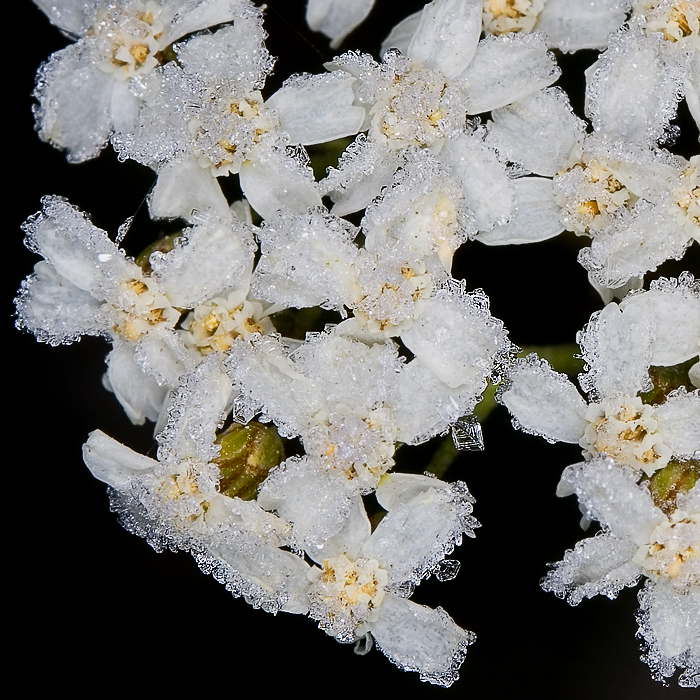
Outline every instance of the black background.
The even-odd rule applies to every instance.
[[[446,477],[465,480],[476,497],[475,514],[483,527],[455,553],[463,563],[460,575],[449,583],[426,582],[417,590],[414,601],[446,608],[460,626],[477,632],[457,682],[448,692],[419,682],[417,675],[399,672],[377,651],[359,658],[302,617],[256,611],[201,572],[187,554],[156,554],[144,541],[124,532],[108,509],[104,485],[93,479],[81,460],[81,446],[90,431],[99,428],[143,453],[155,454],[150,429],[132,427],[113,398],[100,386],[108,343],[90,337],[68,347],[51,348],[11,328],[12,296],[38,259],[23,247],[19,225],[39,208],[42,194],[60,194],[92,215],[95,224],[113,233],[127,217],[137,213],[137,222],[124,243],[130,255],[138,252],[139,221],[146,219],[142,204],[154,176],[134,163],[119,163],[109,148],[96,161],[69,167],[63,155],[37,139],[30,112],[35,70],[43,59],[68,43],[33,4],[25,0],[15,10],[10,35],[21,36],[19,47],[5,58],[5,76],[10,76],[9,121],[4,129],[9,215],[6,220],[7,269],[5,294],[9,419],[5,434],[6,570],[13,591],[7,598],[8,613],[20,618],[9,630],[17,670],[31,668],[24,682],[41,689],[101,692],[111,687],[123,693],[145,689],[203,697],[250,692],[250,681],[260,694],[284,694],[291,690],[343,697],[381,697],[394,693],[480,698],[534,696],[541,698],[688,698],[694,693],[652,682],[635,637],[636,590],[624,590],[616,601],[596,597],[574,608],[540,589],[538,579],[581,537],[575,500],[554,497],[561,468],[579,459],[576,447],[556,445],[513,431],[506,413],[500,408],[483,424],[486,452],[463,454]],[[496,249],[469,242],[456,256],[454,273],[472,288],[483,287],[492,298],[492,312],[503,320],[517,344],[574,342],[576,332],[600,305],[575,257],[584,240],[562,235],[549,243]],[[264,93],[269,96],[292,71],[318,72],[333,53],[324,37],[308,31],[303,21],[303,1],[268,2],[268,48],[280,59]],[[368,21],[345,40],[341,51],[356,47],[374,54],[392,25],[423,3],[379,1]],[[584,68],[595,59],[595,51],[560,58],[568,77],[563,84],[581,114]],[[697,151],[696,132],[682,107],[680,121],[684,128],[678,152],[688,156]],[[662,271],[673,275],[685,267],[700,273],[697,243],[682,263],[670,263]]]

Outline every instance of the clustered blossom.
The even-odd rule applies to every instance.
[[[156,183],[146,199],[152,219],[180,219],[181,230],[132,258],[120,246],[127,226],[114,239],[61,196],[48,196],[24,225],[26,246],[42,257],[16,297],[17,325],[54,346],[97,334],[112,342],[104,381],[133,423],[154,422],[158,458],[142,456],[96,429],[82,451],[90,472],[109,486],[111,503],[125,527],[156,547],[190,551],[201,567],[257,608],[308,615],[326,633],[365,652],[374,644],[396,665],[442,687],[453,684],[475,635],[460,628],[446,612],[408,601],[414,587],[431,575],[442,581],[456,577],[460,562],[446,558],[479,526],[467,484],[398,470],[395,450],[451,433],[457,448],[481,447],[475,411],[489,385],[500,383],[496,398],[510,410],[516,427],[549,440],[580,444],[584,460],[563,470],[558,495],[577,494],[586,526],[594,519],[603,527],[554,564],[542,586],[573,604],[601,592],[609,597],[645,578],[638,617],[647,662],[658,679],[681,669],[680,685],[698,686],[700,669],[700,285],[690,272],[644,285],[644,276],[700,241],[700,155],[686,159],[668,150],[681,96],[699,124],[700,3],[548,0],[435,0],[394,27],[379,58],[348,49],[325,65],[325,73],[293,75],[271,96],[264,89],[274,63],[265,46],[264,10],[247,0],[35,0],[56,26],[77,40],[42,64],[37,79],[35,115],[40,136],[80,163],[106,147],[155,171]],[[578,256],[605,304],[577,336],[586,368],[579,378],[581,390],[534,353],[520,359],[485,292],[453,277],[453,257],[462,246],[537,243],[566,231],[592,239]],[[338,45],[371,12],[373,1],[308,0],[307,22]],[[572,53],[584,47],[602,51],[586,75],[586,122],[554,83],[561,74],[551,49]],[[322,145],[339,156],[324,178],[315,178],[306,147]],[[292,330],[306,311],[335,315],[323,331]],[[245,199],[231,202],[220,185],[222,177],[236,178]]]

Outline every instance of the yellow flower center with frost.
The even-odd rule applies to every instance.
[[[173,308],[167,298],[159,291],[154,281],[146,277],[140,279],[132,278],[122,283],[117,304],[109,304],[114,321],[112,328],[115,333],[134,343],[145,333],[160,324],[164,324],[168,327],[174,327],[180,316],[180,312]]]
[[[196,307],[183,322],[182,327],[187,332],[186,341],[195,346],[203,355],[215,351],[226,351],[238,336],[247,341],[254,333],[263,334],[273,332],[274,327],[265,313],[261,303],[248,300],[243,291],[234,291],[226,298],[215,298]]]
[[[690,515],[682,511],[674,511],[670,520],[656,527],[651,534],[648,544],[642,545],[633,560],[644,567],[655,580],[672,579],[678,585],[700,585],[700,514]]]
[[[677,0],[673,2],[666,0],[638,1],[634,5],[635,12],[642,14],[646,17],[645,31],[649,33],[653,32],[660,33],[666,40],[674,43],[678,42],[682,44],[690,42],[696,44],[700,41],[700,3],[695,0]]]
[[[585,418],[590,421],[579,444],[593,457],[603,453],[618,462],[650,476],[656,471],[666,466],[672,455],[672,451],[663,443],[663,438],[657,431],[658,424],[652,406],[643,404],[639,397],[632,398],[618,396],[605,399],[602,403],[590,404]]]
[[[347,620],[355,626],[374,621],[378,618],[378,612],[385,595],[385,588],[388,582],[388,574],[375,559],[363,559],[351,560],[344,554],[323,561],[323,569],[313,572],[316,579],[313,592],[315,599],[326,607],[331,618],[339,617]]]
[[[419,63],[414,63],[407,72],[395,72],[393,85],[387,90],[385,96],[375,104],[370,113],[372,133],[377,140],[385,142],[391,148],[396,150],[412,146],[440,148],[449,111],[445,95],[447,85],[445,77],[441,73],[424,68]]]
[[[496,35],[522,31],[531,33],[544,6],[545,0],[484,0],[483,4],[482,25],[484,32]]]
[[[157,55],[164,47],[160,41],[164,32],[164,25],[160,22],[161,8],[154,2],[150,1],[145,3],[138,3],[134,11],[121,17],[115,17],[104,12],[100,15],[89,33],[98,39],[103,48],[104,60],[97,65],[104,71],[113,75],[115,79],[122,81],[149,72],[161,63]]]
[[[188,126],[198,157],[198,163],[203,168],[211,168],[213,176],[221,176],[226,174],[239,172],[241,164],[247,159],[250,152],[262,140],[263,136],[276,128],[278,124],[274,111],[265,108],[261,93],[256,91],[241,98],[221,95],[219,88],[213,88],[203,100],[197,116],[191,119]]]
[[[617,177],[611,166],[598,161],[589,161],[582,159],[558,175],[560,185],[555,192],[555,201],[562,209],[566,228],[578,234],[592,235],[608,223],[610,217],[622,207],[631,208],[639,198],[627,188]]]
[[[201,491],[198,484],[199,472],[195,465],[184,461],[180,466],[177,473],[161,476],[158,480],[153,491],[157,495],[161,505],[176,522],[180,520],[184,527],[188,527],[193,523],[198,522],[202,523],[210,506],[209,502]]]

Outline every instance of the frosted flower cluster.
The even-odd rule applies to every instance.
[[[155,185],[144,197],[150,218],[178,229],[141,251],[129,248],[131,220],[109,234],[61,195],[47,195],[23,226],[27,248],[42,257],[15,297],[17,327],[52,345],[72,343],[88,334],[111,343],[103,382],[134,424],[152,423],[158,452],[146,457],[96,429],[84,443],[83,460],[94,476],[108,486],[111,505],[124,527],[161,550],[188,550],[201,568],[256,608],[306,615],[325,633],[365,654],[374,644],[396,665],[442,687],[453,685],[476,634],[461,628],[446,611],[409,600],[424,579],[452,580],[461,566],[451,553],[481,525],[473,516],[474,498],[463,480],[449,482],[399,456],[426,442],[445,452],[484,448],[476,414],[498,400],[511,412],[515,427],[552,441],[579,444],[583,461],[564,469],[557,495],[577,494],[585,526],[597,520],[602,531],[576,545],[547,573],[542,586],[574,604],[601,592],[609,597],[644,578],[638,617],[646,662],[657,679],[681,670],[679,684],[696,687],[700,678],[700,281],[691,272],[650,280],[649,273],[700,243],[700,157],[674,154],[676,108],[682,97],[698,120],[699,10],[697,1],[435,0],[394,26],[377,57],[349,48],[313,73],[291,74],[273,94],[265,87],[276,60],[267,52],[264,7],[247,0],[34,0],[52,22],[76,41],[44,62],[37,75],[35,118],[40,137],[81,163],[105,148],[152,171]],[[520,357],[502,321],[492,315],[488,292],[454,276],[454,259],[471,246],[536,244],[568,232],[591,239],[578,255],[602,304],[577,337],[585,367],[579,386],[535,354]],[[306,20],[337,48],[372,11],[373,1],[308,0]],[[572,53],[585,48],[601,51],[586,75],[585,114],[577,116],[564,89],[552,85],[561,75],[553,50]],[[320,157],[332,162],[323,175],[311,168]]]

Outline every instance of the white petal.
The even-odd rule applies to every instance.
[[[659,524],[667,522],[667,518],[661,510],[655,506],[647,488],[636,483],[636,476],[631,469],[619,466],[611,459],[604,457],[566,467],[562,475],[561,481],[573,487],[582,509],[586,508],[586,514],[589,519],[598,521],[615,536],[633,542],[639,546],[648,542],[652,531]]]
[[[508,380],[505,391],[499,392],[499,399],[510,411],[517,427],[529,433],[542,436],[551,441],[577,443],[583,435],[587,424],[585,417],[587,405],[572,383],[562,374],[557,373],[543,360],[539,360],[534,354],[519,360],[508,372]]]
[[[652,322],[641,309],[629,308],[624,314],[617,304],[610,303],[603,310],[593,315],[584,330],[577,337],[584,359],[589,366],[588,372],[581,376],[581,386],[595,398],[618,392],[632,397],[640,391],[649,389],[648,369],[650,365],[652,333]]]
[[[322,204],[318,187],[309,168],[305,167],[298,161],[275,149],[266,149],[264,153],[258,149],[260,157],[255,160],[248,160],[243,163],[240,173],[240,185],[252,208],[263,218],[271,218],[278,210],[285,209],[298,214],[305,213],[307,209]]]
[[[626,0],[589,0],[585,3],[578,0],[547,0],[537,22],[536,29],[547,34],[549,45],[565,52],[573,52],[583,49],[604,49],[607,45],[608,35],[620,27],[624,20],[630,2]]]
[[[495,225],[503,224],[512,216],[515,204],[515,196],[512,181],[507,174],[505,166],[498,158],[494,150],[482,142],[478,135],[463,134],[449,140],[441,150],[440,159],[462,183],[466,204],[474,214],[476,227],[481,231],[488,231]]]
[[[379,619],[371,625],[371,632],[382,652],[401,669],[419,672],[421,679],[448,688],[458,677],[458,671],[465,657],[467,646],[475,641],[475,635],[458,627],[447,613],[440,608],[434,610],[388,594],[381,605]]]
[[[700,336],[700,296],[694,295],[689,288],[680,285],[658,286],[642,293],[632,295],[619,304],[625,313],[632,309],[638,309],[640,313],[646,315],[653,323],[653,334],[651,364],[665,366],[678,364],[698,355]]]
[[[157,420],[167,392],[167,388],[159,386],[153,377],[147,375],[135,361],[133,345],[116,347],[107,357],[107,364],[106,385],[116,396],[132,423],[140,425],[147,419],[154,422]]]
[[[403,55],[408,55],[408,47],[420,22],[422,14],[422,9],[407,17],[403,20],[396,24],[382,44],[380,51],[382,57],[387,50],[393,48],[398,49]]]
[[[93,298],[89,293],[77,287],[58,273],[49,263],[43,261],[36,264],[34,273],[24,281],[15,302],[18,316],[17,326],[34,333],[39,341],[54,344],[75,342],[83,335],[99,335],[107,332],[101,315],[102,303]]]
[[[112,129],[110,110],[115,82],[113,78],[99,69],[96,64],[97,58],[91,50],[90,43],[81,41],[53,54],[47,62],[42,65],[37,76],[37,87],[34,94],[40,104],[34,110],[40,137],[57,147],[68,151],[67,155],[69,162],[80,162],[95,157],[106,144]]]
[[[528,171],[545,176],[554,176],[562,169],[576,145],[581,142],[585,133],[585,125],[573,112],[566,94],[559,88],[550,88],[532,94],[508,106],[493,111],[492,116],[493,121],[486,142],[508,159],[519,163]]]
[[[175,218],[180,217],[188,221],[192,221],[192,216],[195,211],[211,211],[223,218],[228,212],[228,205],[216,178],[212,177],[210,170],[202,168],[192,159],[185,159],[178,162],[169,162],[159,169],[156,183],[148,196],[149,211],[152,218]]]
[[[343,39],[365,19],[373,7],[375,0],[358,0],[350,2],[346,0],[309,0],[307,5],[306,18],[307,23],[312,30],[321,32],[331,39],[331,47],[336,48],[342,43]]]
[[[448,80],[456,78],[466,69],[473,57],[481,31],[482,4],[480,0],[435,0],[426,6],[422,13],[419,24],[407,49],[407,55],[413,60],[421,63],[428,68],[442,72]]]
[[[307,145],[323,143],[358,133],[363,125],[366,113],[364,108],[352,105],[356,97],[353,88],[355,77],[343,71],[334,71],[323,75],[301,75],[286,81],[282,88],[272,95],[265,105],[278,111],[281,128],[289,134],[291,142]]]
[[[700,390],[688,393],[683,390],[677,390],[668,395],[664,403],[655,407],[655,416],[659,422],[658,431],[663,437],[664,443],[673,450],[673,456],[691,458],[700,456]]]
[[[158,463],[154,460],[139,454],[100,431],[96,430],[92,432],[83,448],[83,459],[95,478],[121,491],[126,491],[133,476],[151,471]]]
[[[546,240],[555,236],[564,230],[559,221],[560,208],[554,203],[553,186],[552,181],[546,178],[527,177],[513,180],[512,185],[515,194],[517,211],[507,224],[496,226],[491,231],[481,231],[476,239],[487,245],[500,245],[532,243]]]
[[[559,598],[564,598],[572,605],[576,605],[584,598],[590,598],[596,595],[604,595],[609,598],[615,598],[623,588],[634,585],[640,577],[640,567],[631,561],[639,546],[628,540],[619,538],[607,533],[600,533],[596,536],[578,542],[573,550],[567,551],[563,560],[557,563],[542,581],[543,590],[555,593]]]
[[[553,56],[547,52],[544,35],[536,34],[508,34],[498,37],[490,36],[480,42],[473,59],[468,68],[457,79],[467,96],[467,110],[469,114],[476,114],[502,107],[548,86],[558,78],[561,72],[557,66]]]

